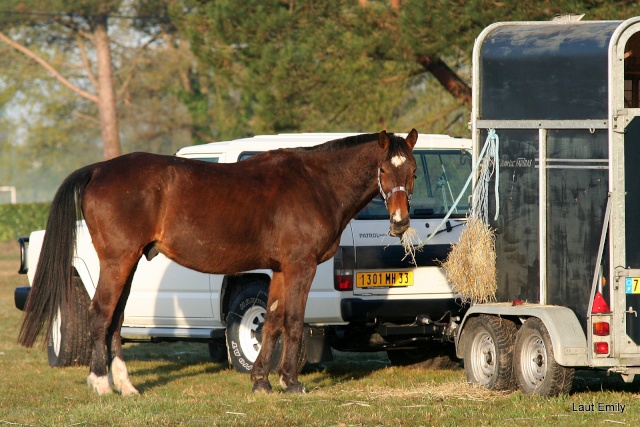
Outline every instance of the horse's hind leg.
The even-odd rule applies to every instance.
[[[137,260],[128,262],[124,259],[115,259],[108,261],[101,261],[100,276],[94,297],[89,309],[92,352],[90,366],[90,373],[86,382],[100,395],[111,393],[111,385],[108,377],[107,366],[109,361],[107,352],[106,339],[117,307],[121,298],[122,294]],[[109,335],[111,345],[115,334],[110,333]],[[109,345],[116,349],[120,346]],[[117,336],[119,337],[119,326],[117,326],[118,332]],[[119,325],[119,318],[115,323]]]
[[[123,358],[122,346],[121,329],[124,318],[124,310],[129,295],[135,267],[129,277],[118,302],[113,318],[106,337],[107,351],[110,362],[109,379],[110,385],[124,396],[135,395],[140,394],[131,383],[129,378],[128,371]]]

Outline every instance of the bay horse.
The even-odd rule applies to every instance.
[[[261,349],[252,370],[253,391],[272,391],[268,378],[274,346],[279,336],[284,333],[283,359],[278,370],[280,383],[286,392],[302,393],[306,390],[297,377],[297,363],[307,297],[317,265],[333,257],[338,248],[341,235],[348,222],[380,192],[390,215],[390,235],[400,237],[409,226],[410,196],[413,190],[416,166],[412,152],[419,134],[413,129],[405,138],[384,132],[359,135],[331,141],[312,147],[268,151],[233,164],[213,163],[145,153],[134,153],[81,168],[65,179],[53,199],[41,252],[18,339],[23,346],[32,347],[44,327],[49,339],[53,319],[59,307],[64,309],[72,284],[77,218],[84,217],[99,259],[100,275],[89,310],[89,320],[92,348],[88,384],[100,395],[116,390],[125,396],[139,393],[131,383],[123,357],[120,332],[131,284],[139,259],[144,255],[150,258],[159,252],[187,268],[210,274],[229,274],[256,269],[272,270]]]

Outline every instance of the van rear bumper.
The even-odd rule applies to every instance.
[[[384,321],[396,323],[409,323],[414,321],[419,316],[426,316],[436,321],[448,315],[454,316],[463,316],[468,307],[455,298],[433,299],[425,299],[385,300],[381,299],[375,300],[367,300],[359,298],[346,298],[341,301],[341,315],[345,322],[363,322]]]

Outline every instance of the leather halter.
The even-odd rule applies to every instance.
[[[384,202],[385,205],[388,209],[387,202],[388,198],[392,196],[395,193],[401,191],[405,192],[407,196],[409,207],[411,203],[411,193],[407,190],[405,186],[399,186],[395,187],[385,194],[385,192],[382,186],[381,179],[380,174],[381,176],[381,168],[378,168],[378,177],[377,175],[379,190],[380,194]]]

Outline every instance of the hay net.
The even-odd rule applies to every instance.
[[[462,298],[463,302],[480,303],[494,301],[497,285],[495,241],[495,234],[488,224],[488,190],[490,181],[495,172],[496,177],[495,181],[496,213],[494,220],[499,216],[499,192],[498,184],[499,164],[498,160],[499,138],[492,128],[488,135],[477,163],[474,167],[470,177],[477,173],[476,184],[472,193],[472,204],[467,223],[461,234],[459,241],[452,245],[451,251],[442,265],[453,290],[457,294]]]

